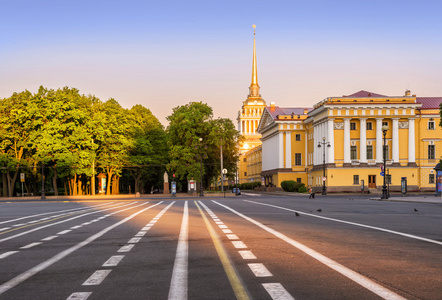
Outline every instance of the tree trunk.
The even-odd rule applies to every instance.
[[[83,195],[82,184],[82,178],[81,178],[82,176],[81,175],[77,177],[77,186],[78,190],[77,195]]]
[[[3,190],[3,197],[7,197],[7,177],[5,173],[2,174]]]
[[[53,168],[54,173],[53,178],[53,183],[54,195],[57,196],[58,196],[58,188],[57,183],[58,175],[57,170],[55,165]]]
[[[108,181],[107,186],[107,190],[106,194],[109,195],[111,194],[111,190],[112,178],[113,169],[111,168],[107,168]]]

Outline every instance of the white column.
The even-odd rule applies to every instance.
[[[411,163],[415,163],[415,124],[414,119],[409,118],[409,127],[408,146],[408,162]]]
[[[317,130],[316,126],[314,126],[313,137],[313,165],[316,165],[317,163],[317,134]]]
[[[360,162],[363,163],[367,163],[367,159],[366,150],[367,149],[366,142],[366,118],[361,118],[360,121]]]
[[[350,120],[349,118],[345,118],[344,121],[344,163],[351,163],[350,152]]]
[[[382,142],[383,137],[382,130],[382,118],[377,118],[376,121],[376,162],[379,163],[383,161],[383,140]]]
[[[393,121],[392,130],[392,141],[393,139],[392,148],[392,158],[394,162],[395,163],[399,163],[399,137],[398,118],[395,118],[391,121]]]
[[[250,121],[252,122],[252,134],[255,134],[255,121],[254,120]]]
[[[334,164],[334,123],[333,119],[328,119],[328,135],[327,133],[328,139],[329,144],[330,142],[330,147],[328,147],[328,163]]]
[[[286,166],[284,167],[289,168],[293,167],[292,166],[291,157],[291,132],[286,132]]]
[[[241,134],[242,132],[242,120],[239,120],[238,125],[238,130]]]
[[[248,125],[247,128],[247,134],[250,134],[251,130],[251,126],[249,125],[251,125],[250,120],[247,120]]]
[[[283,168],[284,166],[284,155],[283,132],[279,132],[278,134],[279,146],[279,150],[278,148],[279,153],[278,160],[279,158],[278,167],[279,168]]]

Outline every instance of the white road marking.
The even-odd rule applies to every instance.
[[[240,250],[242,251],[238,251],[240,255],[241,255],[243,259],[257,259],[257,257],[251,252],[253,251],[247,250]]]
[[[142,237],[148,232],[146,231],[140,231],[134,236],[138,237]]]
[[[111,257],[101,266],[106,267],[110,267],[117,266],[121,260],[126,256],[124,255],[116,255]]]
[[[263,196],[261,194],[257,194],[247,193],[241,193],[244,195],[248,196],[252,196],[256,197]]]
[[[404,300],[404,298],[399,295],[364,276],[346,267],[310,248],[298,242],[275,230],[227,206],[214,201],[213,202],[219,205],[254,224],[300,250],[313,258],[357,283],[376,294],[382,298],[391,300],[396,299]]]
[[[75,230],[74,229],[82,228],[81,227],[83,226],[81,225],[76,225],[78,226],[74,226],[69,229]]]
[[[442,242],[440,241],[430,239],[421,237],[414,235],[400,232],[382,228],[373,226],[366,225],[358,223],[352,222],[336,219],[326,217],[317,215],[294,210],[274,205],[256,202],[252,201],[244,200],[245,201],[256,204],[273,207],[293,212],[298,212],[303,214],[304,215],[310,216],[318,218],[336,222],[352,225],[367,228],[376,230],[390,233],[415,239],[424,241],[435,244],[442,245]]]
[[[248,265],[249,267],[255,275],[257,277],[269,277],[273,276],[267,268],[261,263],[249,263]]]
[[[151,229],[151,227],[143,227],[142,229],[143,231],[147,231]]]
[[[231,240],[236,239],[234,240],[239,239],[237,235],[235,234],[227,234],[226,236]]]
[[[116,252],[122,253],[123,252],[128,252],[136,245],[132,244],[127,245],[123,246]]]
[[[229,229],[223,229],[222,231],[227,234],[230,233],[234,233]]]
[[[225,224],[224,223],[220,221],[216,221],[218,222],[214,222],[219,225]]]
[[[59,224],[71,221],[72,220],[83,217],[87,215],[94,214],[99,212],[101,211],[94,211],[87,213],[83,214],[67,219],[52,223],[48,224],[25,231],[8,237],[1,239],[0,238],[0,242],[2,242],[21,236],[25,235],[29,233],[33,232],[49,227]],[[118,208],[120,208],[125,206],[129,206],[131,204],[126,204],[128,205],[123,205]],[[111,208],[107,208],[106,210],[113,209]]]
[[[232,241],[232,245],[233,244],[235,248],[240,249],[247,248],[247,246],[241,241]]]
[[[18,248],[21,249],[28,249],[36,246],[42,244],[42,242],[35,242],[30,244],[29,244],[25,246]]]
[[[49,241],[59,236],[55,235],[52,235],[54,236],[45,237],[47,238],[42,239],[42,241]]]
[[[30,221],[26,224],[32,224],[40,221],[38,220],[33,220],[35,221]]]
[[[63,230],[65,231],[58,232],[57,235],[63,235],[72,231],[73,230]]]
[[[93,222],[86,222],[84,223],[80,224],[83,226],[89,225]]]
[[[284,288],[280,283],[262,283],[263,286],[272,298],[274,300],[295,300]]]
[[[26,225],[26,223],[20,223],[22,224],[18,224],[12,225],[12,227],[16,227]]]
[[[187,299],[188,295],[188,244],[189,222],[188,205],[188,201],[185,201],[184,206],[183,216],[178,243],[172,276],[168,298],[170,300],[183,300]]]
[[[98,285],[108,276],[111,271],[112,270],[98,270],[94,272],[82,285]]]
[[[8,251],[10,252],[6,252],[0,255],[0,259],[2,259],[7,257],[11,255],[20,252],[18,251]]]
[[[2,231],[12,228],[10,227],[4,227],[6,228],[1,228],[0,231]]]
[[[224,229],[229,228],[225,225],[219,225],[218,224],[219,228]]]
[[[217,218],[212,219],[216,222],[221,221],[219,220],[221,219]]]
[[[134,237],[132,238],[127,242],[131,244],[134,243],[138,243],[139,242],[141,238],[139,237]]]
[[[158,203],[143,209],[108,227],[93,235],[81,242],[63,251],[49,259],[30,269],[24,272],[12,279],[0,285],[0,295],[12,288],[13,288],[31,277],[36,274],[57,262],[64,258],[70,254],[94,241],[113,229],[125,223],[141,213],[162,203],[162,201]],[[147,202],[141,204],[124,209],[119,211],[120,212],[131,209],[148,204]]]
[[[85,300],[93,293],[91,292],[78,292],[70,295],[67,299],[68,300]]]

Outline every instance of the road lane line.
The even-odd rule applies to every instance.
[[[63,235],[72,231],[73,230],[64,230],[62,231],[57,233],[57,235]]]
[[[202,210],[199,206],[195,200],[195,203],[202,217],[211,237],[218,255],[223,266],[225,272],[231,285],[237,299],[238,300],[250,300],[251,298],[249,294],[241,280],[239,275],[235,269],[230,258],[221,241],[220,238]],[[207,210],[208,210],[207,206],[200,201],[197,201]]]
[[[226,234],[227,237],[231,240],[237,240],[240,238],[235,234]]]
[[[115,255],[111,257],[101,266],[106,267],[113,267],[118,265],[125,256],[126,255]]]
[[[83,210],[85,209],[85,207],[81,207],[81,208],[70,209],[66,210],[56,211],[43,213],[34,215],[17,218],[18,219],[9,220],[1,222],[0,223],[1,224],[17,221],[29,218],[36,217],[40,216],[54,213],[58,213],[70,211]],[[106,204],[95,205],[97,206],[92,206],[91,208],[87,208],[87,209],[91,209],[94,207],[98,207],[106,205],[108,205],[108,203],[104,203]],[[48,217],[47,219],[49,219]],[[43,218],[42,220],[44,220]]]
[[[67,299],[68,300],[85,300],[93,293],[91,292],[78,292],[70,295]]]
[[[18,251],[8,251],[10,252],[6,252],[0,255],[0,259],[2,259],[7,257],[11,255],[20,252]]]
[[[2,231],[12,228],[10,227],[6,227],[4,228],[0,228],[0,231]]]
[[[94,272],[82,285],[97,285],[101,284],[104,279],[109,275],[112,270],[98,270]]]
[[[239,253],[242,257],[242,258],[246,260],[257,259],[257,257],[251,252],[253,251],[247,250],[241,250],[237,252],[239,252]]]
[[[45,225],[26,231],[17,234],[6,238],[0,239],[0,242],[3,242],[26,234],[46,228],[52,226],[66,222],[79,218],[92,214],[98,213],[107,210],[112,209],[114,208],[109,208],[101,210],[98,211],[94,211],[87,213],[74,217],[64,220],[58,222],[52,223]],[[124,205],[117,207],[120,208],[131,205],[129,204],[125,205]],[[41,223],[50,222],[54,220],[55,219],[52,219]],[[9,233],[7,232],[3,232],[0,234]],[[26,227],[31,225],[26,225],[28,226],[23,226]],[[21,228],[17,228],[15,230],[19,229]],[[37,224],[32,224],[35,225],[39,225]],[[138,206],[133,206],[136,207]],[[63,217],[58,217],[61,218]]]
[[[59,237],[56,235],[52,235],[54,236],[50,236],[42,239],[42,241],[49,241],[53,239]]]
[[[271,228],[231,208],[216,201],[212,201],[216,204],[223,207],[237,215],[254,224],[266,231],[272,234],[303,252],[327,266],[369,290],[384,299],[395,300],[404,300],[406,299],[390,290],[362,275],[346,267],[310,248]]]
[[[120,248],[117,252],[122,253],[128,252],[136,245],[132,244],[128,244],[130,245],[125,245]]]
[[[128,242],[130,244],[134,243],[138,243],[139,242],[141,238],[139,237],[135,237],[131,238]]]
[[[140,231],[136,234],[134,235],[137,237],[142,237],[148,232],[146,231]]]
[[[229,229],[222,229],[223,233],[229,234],[234,233]]]
[[[187,299],[188,295],[188,229],[189,224],[188,205],[188,201],[185,201],[184,206],[183,216],[178,242],[176,254],[168,298],[170,300],[182,300]]]
[[[295,300],[285,289],[280,283],[262,283],[263,286],[272,298],[274,300]]]
[[[235,248],[239,249],[243,249],[248,247],[243,243],[245,242],[239,241],[232,241],[232,245],[233,244]]]
[[[347,224],[356,226],[366,228],[372,229],[385,232],[394,234],[410,238],[420,240],[427,242],[432,243],[439,245],[442,245],[442,242],[440,241],[430,239],[421,237],[414,235],[400,232],[382,228],[358,223],[347,221],[331,218],[317,215],[303,212],[282,207],[274,205],[262,203],[246,200],[244,200],[244,201],[256,204],[273,207],[293,212],[297,212],[301,214],[318,218],[331,221]]]
[[[249,267],[255,275],[257,277],[271,277],[274,275],[261,263],[249,263],[248,265]]]
[[[42,242],[35,242],[30,244],[29,244],[25,246],[18,248],[21,249],[28,249],[36,246],[42,244]]]
[[[28,270],[24,272],[12,279],[0,285],[0,295],[12,288],[16,286],[43,270],[64,258],[70,254],[94,241],[113,229],[123,224],[132,219],[141,213],[162,203],[162,201],[156,204],[155,204],[143,209],[108,227],[91,236],[83,241],[61,252],[49,259]],[[124,209],[123,211],[131,209],[148,204],[148,202],[136,206]]]
[[[82,227],[82,225],[77,225],[72,227],[69,229],[74,230]]]

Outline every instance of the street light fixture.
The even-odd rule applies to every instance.
[[[326,187],[326,182],[324,179],[326,178],[325,175],[325,166],[326,168],[325,161],[325,145],[327,145],[327,148],[331,147],[330,142],[326,142],[326,137],[323,137],[321,142],[318,143],[318,148],[321,148],[321,144],[323,146],[323,182],[322,195],[326,195],[327,194]]]
[[[386,178],[385,174],[386,170],[386,160],[387,156],[386,151],[386,136],[388,129],[389,129],[387,125],[383,125],[385,126],[382,126],[383,140],[383,174],[384,172],[383,179],[382,194],[381,199],[388,199],[387,189],[386,184]]]

